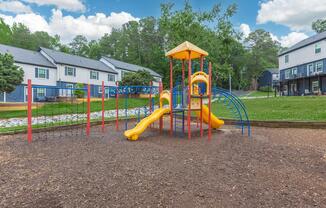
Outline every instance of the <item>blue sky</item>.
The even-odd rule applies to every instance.
[[[69,42],[75,35],[80,34],[84,35],[89,39],[96,39],[100,37],[105,33],[109,33],[115,27],[119,27],[126,22],[132,20],[137,20],[143,17],[150,16],[160,16],[160,4],[166,2],[173,2],[176,9],[180,9],[183,5],[184,1],[180,0],[107,0],[68,0],[0,0],[0,16],[9,24],[16,22],[21,22],[28,26],[32,31],[43,30],[53,34],[59,34],[61,38],[64,42]],[[312,21],[318,18],[326,18],[326,0],[287,0],[219,0],[190,0],[194,9],[200,11],[209,10],[215,3],[221,3],[224,7],[235,2],[238,6],[238,10],[236,14],[232,19],[235,28],[241,31],[246,35],[255,29],[262,28],[270,32],[275,40],[280,41],[283,46],[289,46],[313,34],[310,27]],[[308,7],[317,9],[306,9]]]

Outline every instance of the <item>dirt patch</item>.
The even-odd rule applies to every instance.
[[[254,128],[251,140],[241,135],[240,131],[226,127],[223,131],[213,133],[213,138],[209,142],[206,136],[202,138],[196,137],[190,140],[180,137],[169,137],[166,131],[160,136],[157,130],[147,130],[138,142],[129,142],[122,137],[123,130],[116,132],[111,125],[106,127],[106,133],[102,134],[99,127],[92,127],[92,135],[88,138],[77,129],[67,131],[42,133],[34,136],[34,142],[28,146],[25,135],[8,136],[1,138],[0,155],[11,155],[0,162],[0,207],[314,207],[325,207],[326,201],[326,130],[282,129]]]

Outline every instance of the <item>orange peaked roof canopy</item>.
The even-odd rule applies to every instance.
[[[186,60],[199,58],[202,56],[208,56],[208,53],[195,45],[187,41],[184,42],[173,49],[167,52],[166,55],[167,57],[171,57],[171,58],[183,60],[184,59]]]

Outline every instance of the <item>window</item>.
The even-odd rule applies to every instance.
[[[49,79],[49,71],[48,69],[40,68],[35,68],[35,78],[48,79]]]
[[[309,64],[307,67],[307,76],[311,75],[313,73],[314,69],[314,65],[313,64]]]
[[[98,80],[99,78],[99,72],[94,71],[90,71],[90,79],[94,79]]]
[[[316,63],[315,71],[318,72],[322,72],[323,70],[323,62],[321,61],[317,62]]]
[[[125,78],[123,77],[129,72],[121,71],[121,72],[121,78]]]
[[[98,93],[101,94],[102,94],[102,86],[98,86]]]
[[[297,75],[297,68],[293,68],[292,71],[292,73],[293,75]]]
[[[285,79],[289,79],[290,78],[291,70],[292,69],[287,69],[289,70],[285,70]]]
[[[318,92],[319,90],[319,82],[317,81],[313,81],[312,84],[312,91],[314,92]]]
[[[113,74],[108,74],[108,81],[114,82],[115,80],[115,75]]]
[[[66,88],[74,88],[74,85],[69,83],[67,83],[66,86]]]
[[[288,63],[289,61],[289,55],[285,55],[285,63]]]
[[[321,46],[319,44],[315,44],[315,54],[322,52],[321,51]]]
[[[36,92],[38,98],[41,97],[45,97],[46,95],[46,89],[44,88],[38,88],[37,87]]]
[[[76,74],[76,68],[72,67],[70,67],[66,66],[65,69],[65,75],[68,76],[74,76],[75,78]]]

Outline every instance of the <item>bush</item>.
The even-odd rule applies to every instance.
[[[273,92],[273,88],[269,86],[262,86],[264,87],[260,87],[259,90],[259,91],[266,92]]]
[[[75,88],[76,88],[78,89],[74,91],[74,95],[78,98],[83,98],[85,94],[85,90],[82,90],[83,87],[84,89],[84,84],[80,83],[77,83]]]
[[[150,85],[150,81],[154,81],[154,77],[147,71],[143,70],[133,73],[126,73],[121,82],[120,83],[121,86],[148,86]]]

